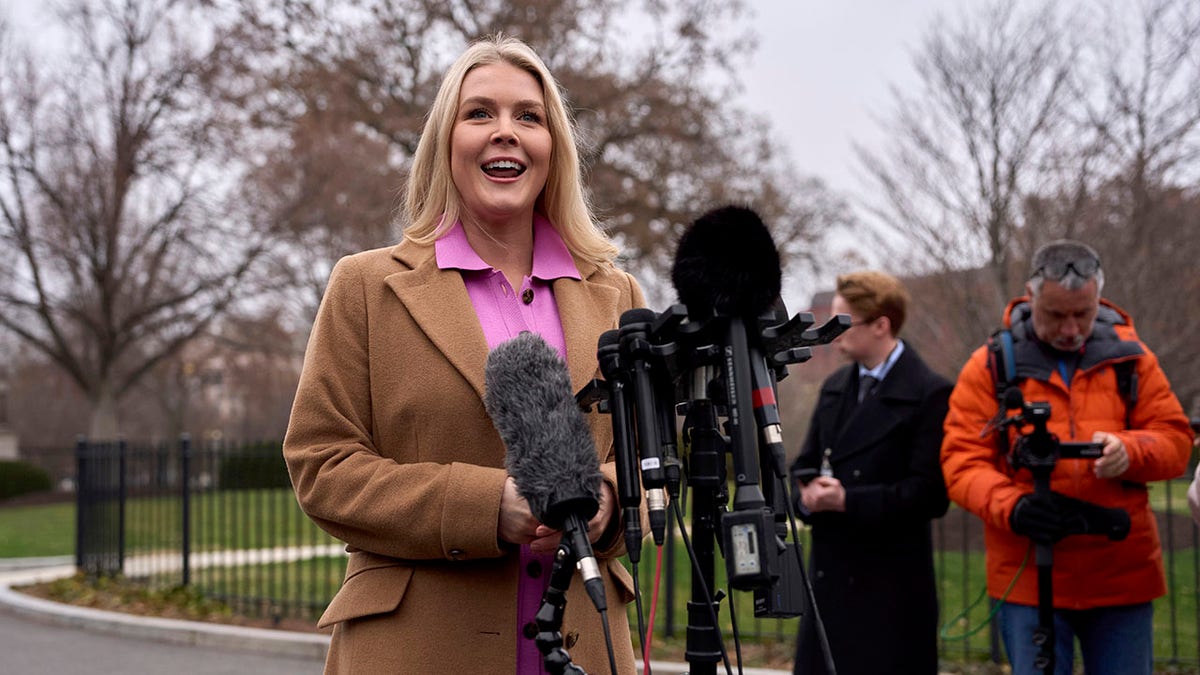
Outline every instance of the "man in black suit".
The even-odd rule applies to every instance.
[[[852,326],[833,342],[851,362],[824,381],[806,440],[792,468],[800,514],[812,527],[810,576],[838,675],[936,674],[938,609],[933,563],[930,521],[946,513],[948,500],[939,461],[942,427],[952,383],[930,370],[911,347],[898,338],[906,313],[908,294],[897,279],[881,272],[867,271],[839,276],[832,311],[851,315]],[[801,621],[795,665],[797,675],[825,674],[824,660],[810,612]]]

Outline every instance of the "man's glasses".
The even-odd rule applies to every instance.
[[[1064,262],[1054,262],[1045,264],[1035,270],[1033,277],[1041,276],[1045,279],[1053,281],[1061,281],[1071,271],[1082,278],[1087,279],[1094,275],[1100,269],[1100,261],[1093,257],[1089,256],[1081,259]]]

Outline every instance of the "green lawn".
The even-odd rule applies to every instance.
[[[57,503],[44,505],[0,508],[0,558],[73,555],[75,551],[75,503]]]
[[[196,496],[191,505],[194,550],[250,549],[289,544],[325,544],[333,541],[312,525],[299,511],[290,490],[244,490],[218,501],[210,494]],[[302,563],[282,565],[246,565],[193,571],[194,584],[228,601],[239,596],[278,598],[302,605],[306,598],[330,599],[340,583],[345,558],[323,558]],[[984,626],[989,609],[987,599],[973,606],[983,584],[983,553],[937,552],[936,557],[944,628],[943,656],[955,661],[977,660],[987,655],[990,639],[986,629],[963,639],[957,637]],[[1178,548],[1171,557],[1168,572],[1172,593],[1155,604],[1155,653],[1161,662],[1172,658],[1194,663],[1199,657],[1197,579],[1200,575],[1200,560],[1194,547]],[[74,554],[75,504],[56,504],[0,508],[0,557],[56,556]],[[181,513],[177,500],[166,498],[131,499],[126,510],[126,536],[132,552],[178,545],[177,523]],[[663,636],[665,645],[683,639],[687,622],[686,603],[690,598],[691,567],[682,545],[677,548],[674,563],[674,589],[662,589],[654,634]],[[733,592],[740,634],[749,640],[790,645],[796,634],[798,619],[755,619],[752,593]],[[648,613],[652,590],[655,549],[648,540],[638,569],[644,608]],[[722,632],[728,637],[732,632],[729,598],[721,603]],[[718,555],[716,567],[717,585],[724,585],[724,564]],[[1171,506],[1178,508],[1183,492],[1172,493]],[[1184,544],[1192,545],[1192,533],[1180,533]],[[176,541],[165,540],[160,532],[172,532]],[[630,621],[637,625],[630,605]],[[964,617],[957,616],[970,606]]]

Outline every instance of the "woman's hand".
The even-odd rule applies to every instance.
[[[497,537],[502,541],[520,545],[529,544],[537,538],[537,529],[545,529],[533,515],[526,499],[521,496],[512,477],[507,476],[501,498]]]
[[[616,498],[610,483],[601,481],[599,493],[599,508],[596,514],[587,524],[589,541],[595,543],[603,534],[611,522],[615,509]],[[533,534],[533,539],[530,543],[531,550],[536,553],[553,553],[560,543],[562,532],[539,523]]]

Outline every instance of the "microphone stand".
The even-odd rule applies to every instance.
[[[1028,468],[1033,476],[1035,498],[1051,501],[1050,477],[1055,467],[1057,439],[1047,431],[1047,422],[1050,414],[1049,405],[1036,403],[1026,406],[1021,417],[1034,426],[1031,433],[1018,439],[1016,451],[1019,464]],[[1033,666],[1047,675],[1054,674],[1056,655],[1056,640],[1054,624],[1053,585],[1053,542],[1035,542],[1035,558],[1038,587],[1038,625],[1033,632],[1032,643],[1039,648]]]
[[[555,553],[549,585],[543,594],[542,604],[535,616],[535,621],[539,629],[534,641],[542,654],[544,667],[552,675],[587,675],[586,671],[572,662],[569,654],[563,646],[561,627],[567,599],[566,594],[575,571],[577,556],[564,537]]]
[[[688,417],[694,424],[684,431],[692,436],[688,472],[693,501],[691,511],[694,567],[691,584],[691,599],[687,604],[687,618],[685,658],[690,667],[690,675],[714,675],[723,655],[720,633],[714,622],[719,614],[719,599],[712,599],[711,592],[715,585],[715,543],[718,537],[718,509],[728,498],[725,476],[724,441],[717,427],[716,412],[712,402],[704,398],[691,402]]]

